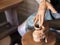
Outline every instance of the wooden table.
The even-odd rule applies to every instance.
[[[55,45],[56,41],[56,39],[54,33],[50,32],[49,33],[48,39],[48,43],[42,42],[44,41],[40,42],[35,42],[33,41],[32,32],[34,31],[30,30],[32,31],[28,31],[22,38],[22,45]]]
[[[21,0],[0,0],[0,11],[4,11],[6,16],[7,22],[8,22],[13,25],[18,25],[19,24],[18,21],[16,9],[15,7],[23,1]]]

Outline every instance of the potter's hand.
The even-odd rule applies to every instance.
[[[37,13],[37,14],[34,19],[34,25],[35,25],[39,22],[38,26],[39,24],[39,27],[41,27],[43,26],[44,17],[44,14],[43,13],[41,14],[42,13]]]
[[[46,8],[46,2],[47,1],[43,0],[39,5],[38,11],[34,19],[34,25],[38,22],[40,23],[38,24],[40,28],[43,24],[44,20],[44,18],[45,14],[47,6]]]

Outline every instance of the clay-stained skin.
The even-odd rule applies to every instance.
[[[46,5],[46,1],[42,0],[44,1],[40,2],[39,6],[39,10],[46,10],[47,6]]]
[[[58,13],[57,12],[49,2],[45,0],[41,0],[43,1],[40,1],[39,5],[38,12],[35,17],[34,20],[34,27],[35,25],[39,20],[39,28],[43,26],[44,27],[43,22],[44,24],[44,19],[46,10],[49,9],[54,13]],[[38,32],[35,28],[35,31],[33,33],[33,39],[37,41],[41,41],[38,39],[43,39],[41,38],[45,37],[45,35],[43,31],[43,29],[42,31],[43,27],[40,31],[39,29]]]
[[[39,21],[40,25],[39,23],[39,27],[43,25],[44,17],[47,7],[46,5],[46,1],[44,0],[40,2],[37,15],[35,18],[35,23],[34,24],[38,23],[36,22]]]
[[[46,0],[41,0],[39,4],[38,12],[37,13],[34,19],[34,26],[38,21],[39,23],[39,27],[43,26],[45,14],[46,10],[49,9],[54,13],[58,13],[57,12],[50,3],[51,2],[49,2]]]

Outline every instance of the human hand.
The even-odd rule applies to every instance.
[[[34,27],[38,22],[39,24],[38,23],[39,27],[43,26],[44,18],[44,12],[39,13],[39,11],[34,18]]]

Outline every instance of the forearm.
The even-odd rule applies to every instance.
[[[53,13],[57,13],[57,12],[54,8],[50,3],[46,1],[47,8],[51,10]]]

